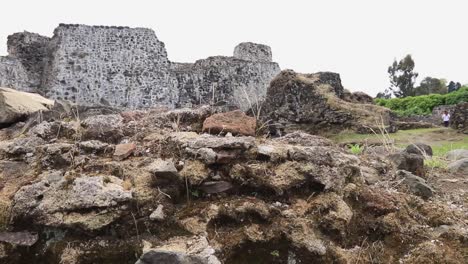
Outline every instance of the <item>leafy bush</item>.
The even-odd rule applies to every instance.
[[[468,87],[463,87],[458,90],[454,92],[446,94],[433,94],[418,96],[410,97],[385,99],[379,98],[375,99],[376,104],[382,106],[387,107],[401,116],[422,115],[430,115],[434,107],[442,105],[451,105],[459,103],[468,101]]]

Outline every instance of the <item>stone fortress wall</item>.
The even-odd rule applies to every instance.
[[[265,96],[269,83],[280,71],[278,64],[273,62],[271,50],[269,46],[249,42],[240,44],[235,48],[233,57],[217,56],[199,60],[194,63],[178,63],[169,61],[164,43],[159,40],[153,30],[144,28],[113,27],[60,24],[55,30],[52,39],[28,32],[12,34],[8,39],[8,56],[0,58],[0,85],[26,91],[36,91],[50,98],[69,100],[83,104],[103,104],[113,106],[133,108],[144,108],[156,106],[187,107],[202,104],[222,104],[233,105],[245,110]]]

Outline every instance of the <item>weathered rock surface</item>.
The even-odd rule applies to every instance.
[[[212,134],[222,134],[231,133],[234,135],[255,136],[256,128],[256,118],[247,116],[243,111],[237,110],[235,111],[215,114],[209,117],[204,121],[203,126],[203,131]]]
[[[41,111],[47,111],[54,105],[54,101],[45,98],[37,94],[22,92],[7,88],[0,88],[0,126],[3,126],[11,124],[17,121],[22,118],[26,117],[31,114]]]
[[[454,149],[456,150],[449,151],[446,155],[447,159],[454,161],[466,158],[468,158],[468,150],[466,149]]]
[[[13,215],[16,219],[26,218],[33,219],[35,224],[42,224],[48,226],[66,226],[70,227],[77,226],[84,229],[95,230],[103,227],[109,224],[117,218],[121,212],[120,205],[132,199],[132,192],[123,189],[121,180],[113,176],[98,176],[88,177],[85,176],[76,178],[64,178],[54,182],[50,182],[46,180],[22,187],[16,194],[14,198]]]
[[[249,61],[251,61],[272,62],[272,52],[270,47],[265,45],[253,43],[251,42],[243,42],[245,43],[241,43],[235,47],[234,52],[234,58]]]
[[[468,158],[463,158],[451,163],[448,165],[448,169],[453,172],[468,175]]]
[[[249,107],[249,97],[260,100],[265,96],[267,87],[270,81],[280,70],[278,65],[271,61],[271,50],[268,46],[250,43],[242,43],[236,47],[234,57],[212,57],[192,63],[175,63],[169,61],[164,43],[159,40],[152,29],[140,28],[93,26],[60,24],[55,30],[52,39],[27,32],[15,34],[9,37],[8,44],[9,57],[0,57],[0,85],[26,91],[37,91],[50,98],[68,100],[83,104],[98,104],[134,108],[145,108],[161,105],[172,107],[191,107],[195,105],[222,103],[239,107],[246,111]]]
[[[407,171],[399,171],[397,172],[398,176],[402,178],[404,183],[406,184],[413,193],[424,198],[425,199],[427,199],[433,196],[434,191],[426,182],[423,178],[416,176]]]
[[[393,163],[398,170],[405,170],[415,174],[415,175],[419,176],[424,177],[425,173],[424,162],[424,157],[421,155],[403,152],[398,153],[392,154],[388,156],[388,159],[393,162]]]
[[[82,133],[82,139],[87,140],[98,140],[109,143],[117,143],[123,138],[122,123],[123,119],[120,115],[115,114],[111,115],[101,115],[91,116],[82,121],[81,125],[84,131]]]
[[[0,232],[0,242],[4,242],[15,245],[26,246],[31,246],[35,244],[36,243],[38,239],[38,235],[36,234],[31,233],[27,232]]]
[[[390,110],[382,107],[370,104],[361,104],[351,103],[343,100],[343,89],[340,78],[338,74],[329,72],[310,74],[300,74],[290,70],[284,70],[270,83],[263,108],[263,112],[266,113],[264,120],[272,120],[277,130],[272,133],[277,134],[282,130],[289,132],[293,130],[301,130],[314,133],[319,133],[322,131],[340,131],[346,129],[353,129],[359,132],[369,131],[369,127],[373,128],[378,131],[377,127],[383,119],[384,125],[389,131],[393,131],[391,125]]]
[[[348,101],[346,102],[365,104],[374,104],[373,99],[372,97],[362,92],[355,92],[351,93],[351,92],[345,89],[343,92],[343,100]]]

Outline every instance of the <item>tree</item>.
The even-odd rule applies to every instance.
[[[393,93],[396,97],[401,98],[399,97],[413,96],[415,93],[414,84],[418,75],[414,70],[415,64],[410,54],[406,56],[406,57],[398,62],[395,60],[392,65],[388,69],[389,76],[391,85],[389,88]]]
[[[418,95],[437,94],[443,94],[447,93],[446,81],[444,79],[440,79],[431,77],[425,77],[421,82],[419,86],[415,88],[415,89],[414,95]]]
[[[448,93],[449,93],[453,92],[457,90],[457,84],[455,82],[451,81],[450,82],[447,88],[448,88]],[[460,86],[461,88],[461,85]]]

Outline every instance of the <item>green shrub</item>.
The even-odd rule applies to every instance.
[[[383,99],[379,98],[375,99],[376,104],[382,106],[389,108],[393,111],[398,115],[402,116],[421,115],[430,115],[434,107],[442,105],[451,105],[456,104],[462,102],[468,102],[468,87],[463,87],[458,90],[454,92],[446,94],[432,94],[419,96],[399,98]]]

